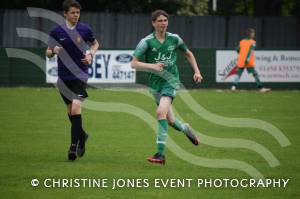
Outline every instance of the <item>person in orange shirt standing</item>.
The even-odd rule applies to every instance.
[[[238,54],[239,52],[237,63],[237,75],[232,86],[231,90],[235,91],[237,87],[237,85],[244,70],[246,68],[248,73],[250,74],[251,73],[255,79],[257,86],[260,90],[262,92],[266,92],[271,90],[268,88],[263,88],[263,87],[258,74],[254,67],[255,65],[254,50],[256,46],[256,41],[254,40],[255,34],[255,30],[249,27],[246,31],[246,35],[247,37],[241,40],[237,49]]]

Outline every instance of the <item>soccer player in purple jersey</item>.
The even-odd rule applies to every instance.
[[[48,45],[46,52],[46,57],[51,58],[56,54],[58,57],[58,81],[57,83],[59,91],[67,107],[67,111],[71,124],[71,144],[68,153],[68,159],[74,161],[78,156],[81,157],[85,154],[85,143],[89,135],[84,131],[82,126],[81,105],[82,102],[88,95],[86,91],[86,86],[88,78],[88,65],[92,63],[93,58],[99,46],[98,42],[95,38],[91,28],[86,24],[79,22],[81,6],[76,0],[65,0],[63,3],[63,13],[65,17],[65,23],[58,25],[52,29],[49,36]],[[89,53],[85,52],[89,49]]]

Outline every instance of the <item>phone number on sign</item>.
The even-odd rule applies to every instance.
[[[119,70],[117,71],[113,71],[112,75],[113,79],[120,80],[133,80],[135,76],[135,71],[123,71]]]

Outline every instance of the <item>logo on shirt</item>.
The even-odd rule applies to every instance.
[[[81,38],[78,36],[76,39],[76,41],[78,44],[81,43]]]
[[[172,57],[173,51],[172,51],[168,53],[163,53],[159,52],[157,56],[154,59],[156,63],[160,62],[165,64],[165,66],[175,65],[174,64],[174,60],[172,60]]]
[[[169,46],[167,50],[170,51],[174,51],[175,50],[175,46],[174,45],[170,45],[172,46]]]
[[[58,40],[63,41],[67,38],[61,38]]]
[[[152,47],[152,51],[155,52],[158,50],[154,47],[153,49]]]
[[[163,53],[159,52],[160,53],[156,56],[158,57],[153,58],[155,59],[155,61],[159,62],[160,61],[171,60],[172,58],[172,52],[168,54]]]

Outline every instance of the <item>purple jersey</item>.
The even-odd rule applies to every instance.
[[[88,78],[88,66],[83,64],[81,61],[85,56],[86,50],[90,49],[89,48],[89,44],[95,41],[94,35],[91,29],[88,25],[78,22],[74,29],[69,29],[65,23],[57,26],[53,28],[49,36],[48,45],[52,50],[55,46],[59,46],[63,48],[60,52],[58,56],[58,77],[63,80],[72,80],[76,79],[87,80]]]

